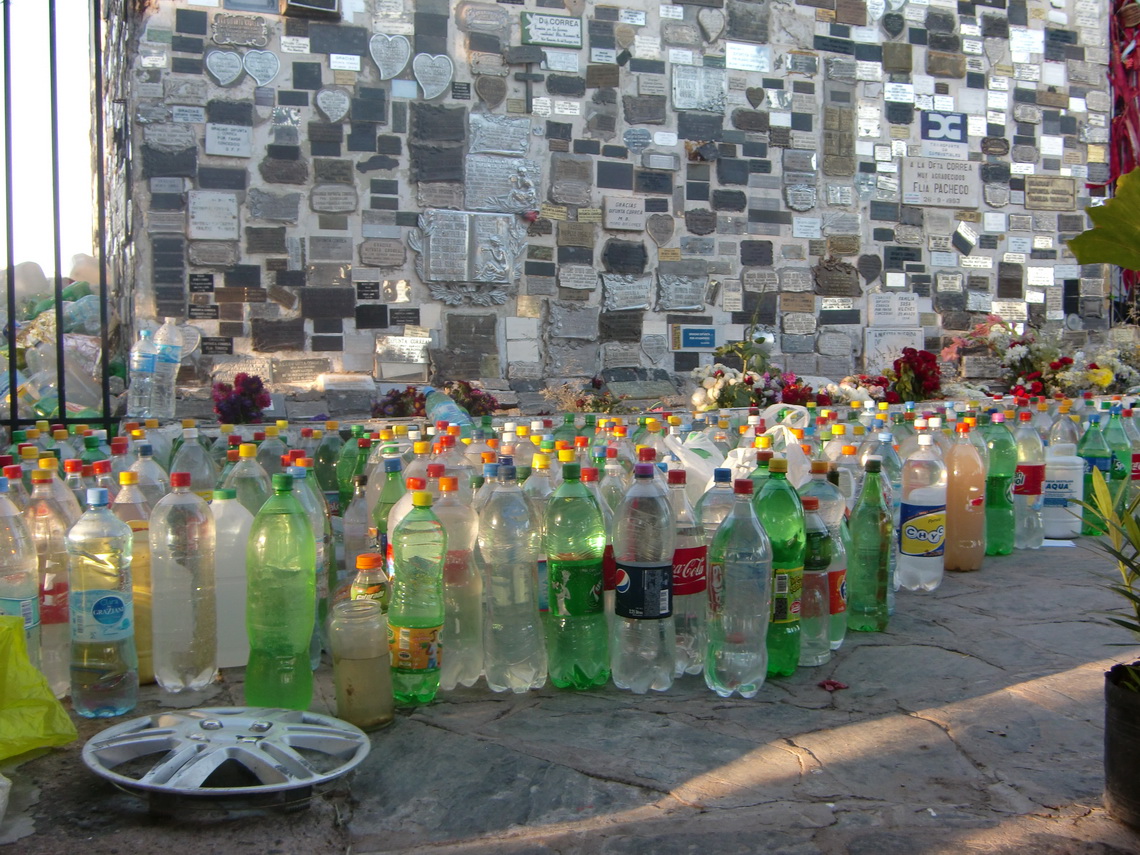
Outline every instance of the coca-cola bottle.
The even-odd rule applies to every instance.
[[[668,470],[669,497],[676,529],[676,538],[673,556],[673,610],[676,632],[675,675],[700,674],[703,669],[707,602],[706,581],[707,541],[686,494],[686,471],[678,469]]]

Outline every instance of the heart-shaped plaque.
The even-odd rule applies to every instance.
[[[492,110],[504,101],[507,89],[505,78],[483,75],[479,75],[475,81],[474,88],[477,95]]]
[[[746,97],[749,103],[753,108],[757,108],[763,101],[765,97],[765,90],[761,87],[750,87],[745,90]]]
[[[859,256],[856,267],[868,285],[876,280],[881,274],[883,263],[880,256],[867,254]]]
[[[893,38],[898,37],[902,32],[905,27],[905,19],[902,14],[895,12],[889,12],[884,14],[881,20],[881,26],[887,34]]]
[[[431,55],[422,53],[416,55],[412,61],[413,73],[423,92],[425,100],[432,100],[445,92],[450,85],[454,71],[452,60],[446,55]]]
[[[699,26],[704,40],[708,43],[715,42],[725,28],[725,14],[718,9],[705,7],[699,10],[697,16]]]
[[[407,38],[402,35],[375,34],[371,38],[369,44],[369,52],[374,62],[377,66],[382,80],[392,79],[404,70],[411,56],[411,46]]]
[[[315,100],[317,108],[324,114],[328,121],[335,124],[343,121],[348,115],[351,104],[351,97],[346,91],[339,89],[326,88],[318,91]]]
[[[660,246],[668,242],[672,237],[674,232],[675,224],[674,218],[667,214],[657,213],[648,217],[646,223],[646,231],[656,244]]]
[[[251,75],[259,86],[267,86],[278,74],[280,70],[280,61],[276,54],[270,51],[256,50],[246,51],[242,61],[245,71]]]
[[[207,54],[205,62],[207,70],[217,81],[220,86],[228,86],[236,81],[243,74],[243,64],[241,55],[232,51],[224,51],[216,50]]]

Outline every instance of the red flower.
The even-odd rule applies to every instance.
[[[1088,369],[1091,370],[1095,370],[1099,369],[1098,363],[1092,362],[1088,364]]]

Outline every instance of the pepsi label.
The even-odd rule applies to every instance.
[[[618,561],[616,565],[615,600],[615,614],[620,617],[638,620],[645,619],[660,619],[672,616],[672,593],[673,567],[671,563],[663,564]]]

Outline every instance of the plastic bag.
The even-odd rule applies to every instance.
[[[66,711],[52,693],[45,678],[29,661],[26,648],[22,617],[0,616],[0,761],[37,749],[64,745],[76,739],[78,734]]]

